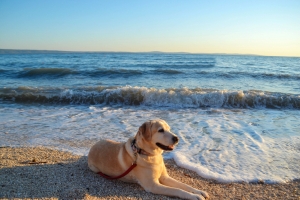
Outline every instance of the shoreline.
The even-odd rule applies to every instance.
[[[87,156],[80,156],[72,154],[68,152],[60,151],[43,147],[0,147],[0,199],[13,199],[17,198],[26,199],[174,199],[178,199],[160,195],[156,195],[145,191],[142,187],[137,184],[127,183],[117,180],[107,180],[90,171],[87,165]],[[220,183],[213,180],[204,179],[194,172],[177,166],[173,160],[165,160],[168,172],[170,176],[193,187],[203,190],[209,193],[211,199],[240,199],[244,200],[249,199],[300,199],[300,180],[296,180],[286,183],[269,184],[259,183]]]

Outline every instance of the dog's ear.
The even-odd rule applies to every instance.
[[[146,122],[144,123],[143,124],[143,125],[139,127],[139,129],[138,134],[143,136],[145,139],[149,141],[150,139],[151,141],[152,133],[151,135],[150,124],[152,122]]]

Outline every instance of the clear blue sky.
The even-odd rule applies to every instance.
[[[154,51],[177,52],[208,53],[232,53],[291,56],[300,56],[300,0],[238,0],[200,1],[167,0],[135,1],[125,0],[119,1],[109,0],[105,1],[95,0],[80,1],[72,0],[0,0],[0,48],[5,49],[69,50],[74,51],[126,51],[135,52]]]

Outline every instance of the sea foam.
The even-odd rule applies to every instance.
[[[127,107],[77,106],[32,106],[12,105],[0,106],[0,129],[4,132],[0,136],[0,146],[45,146],[86,156],[91,146],[100,139],[110,139],[122,142],[135,135],[142,123],[150,119],[162,118],[168,122],[172,130],[180,139],[178,146],[171,152],[164,152],[165,159],[173,158],[179,166],[193,170],[203,177],[223,182],[254,182],[260,180],[267,182],[284,182],[300,178],[299,159],[299,153],[300,135],[294,130],[299,129],[299,111],[292,110],[283,112],[278,110],[222,109],[179,109],[139,107]]]

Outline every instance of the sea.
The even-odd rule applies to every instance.
[[[66,151],[85,156],[93,144],[102,139],[110,139],[122,142],[135,135],[142,124],[151,119],[163,119],[170,125],[171,129],[181,140],[173,152],[164,152],[164,159],[174,159],[177,165],[194,171],[203,177],[221,182],[251,182],[282,183],[300,178],[300,57],[274,57],[247,55],[221,55],[153,52],[149,53],[81,52],[24,52],[0,53],[0,147],[32,147],[41,146]]]

